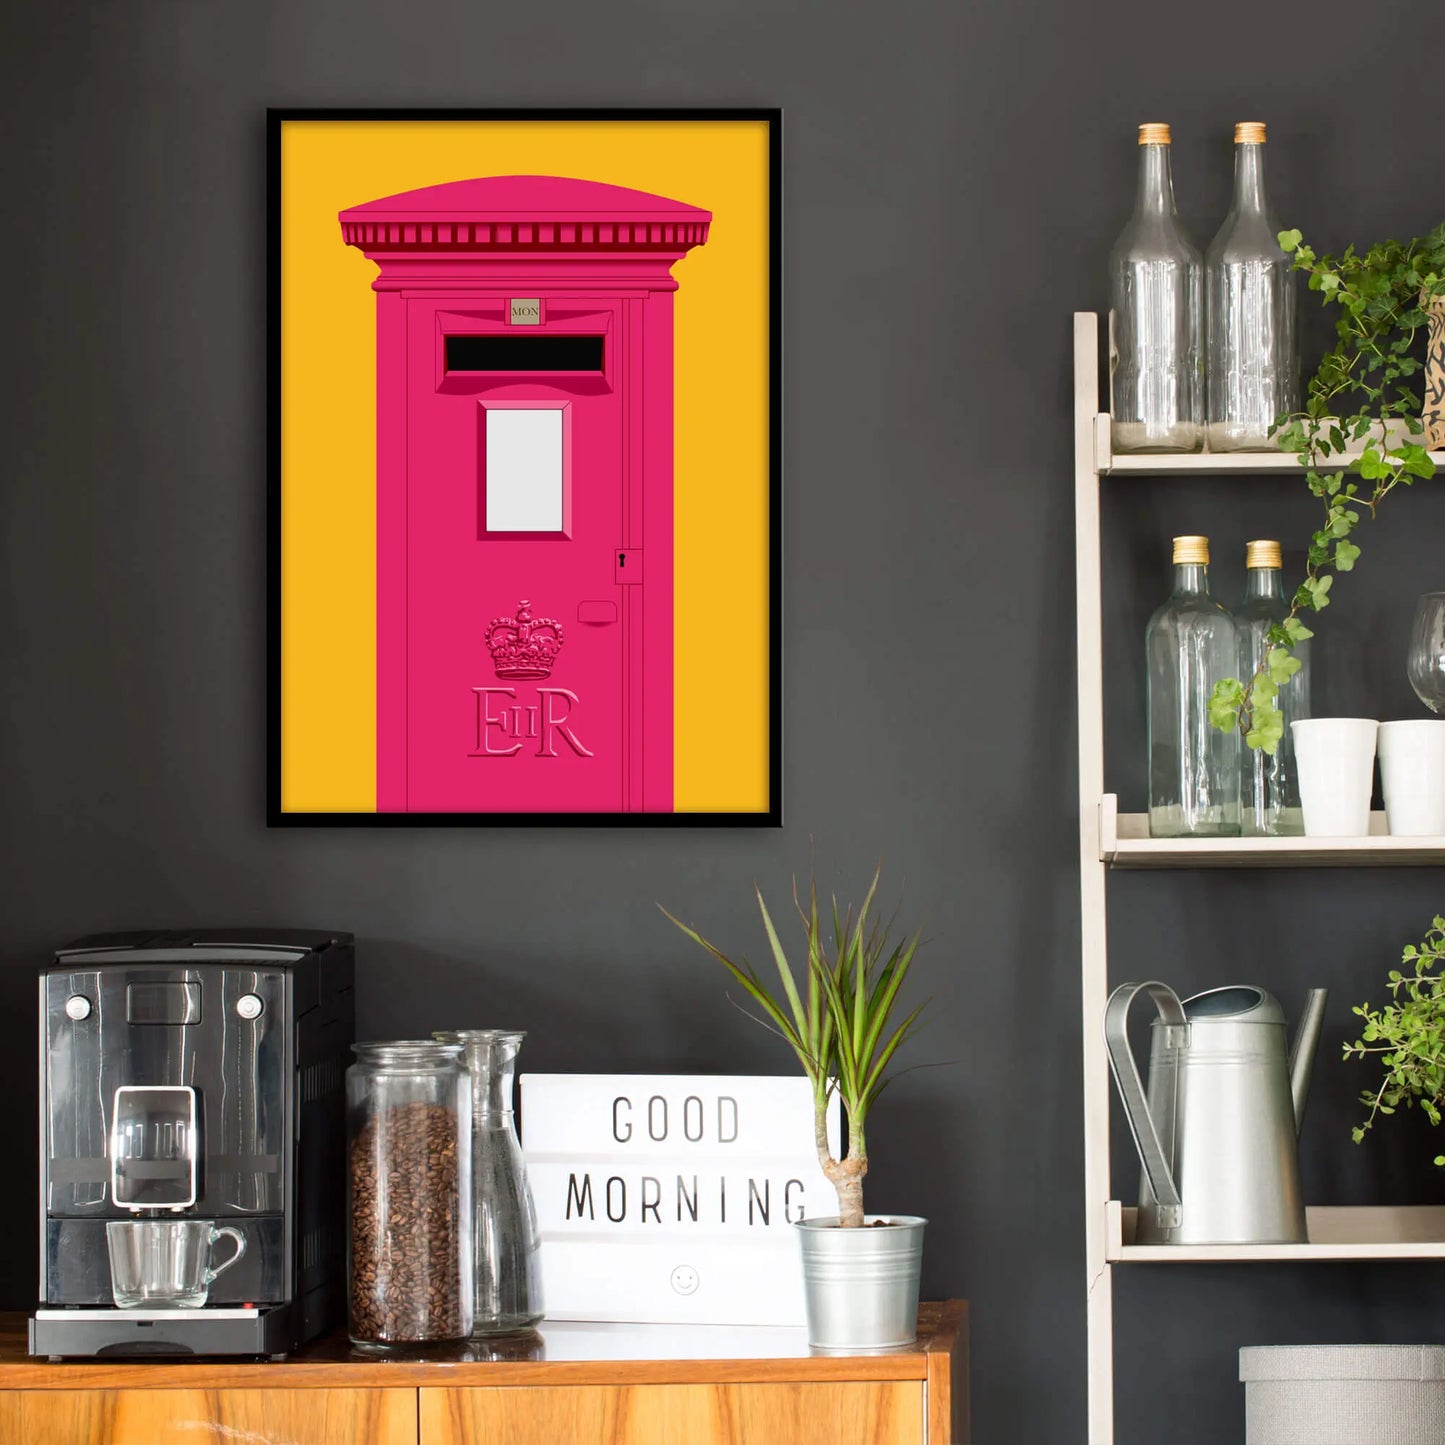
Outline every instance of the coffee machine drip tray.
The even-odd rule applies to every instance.
[[[166,1357],[285,1354],[299,1337],[293,1305],[258,1307],[208,1307],[192,1309],[39,1309],[29,1322],[29,1353],[36,1356],[67,1357]]]

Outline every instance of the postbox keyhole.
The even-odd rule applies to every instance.
[[[626,559],[626,553],[619,553],[618,563],[619,567],[625,567]]]

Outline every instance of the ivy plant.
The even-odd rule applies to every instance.
[[[1377,1010],[1367,1002],[1352,1009],[1365,1022],[1360,1039],[1344,1045],[1344,1058],[1378,1056],[1385,1073],[1378,1087],[1361,1093],[1360,1101],[1370,1110],[1364,1124],[1353,1127],[1353,1138],[1358,1144],[1380,1115],[1391,1115],[1400,1107],[1417,1103],[1432,1125],[1440,1125],[1445,1097],[1445,976],[1437,969],[1445,958],[1445,917],[1436,916],[1422,942],[1404,947],[1401,968],[1391,970],[1387,979],[1392,1001]],[[1445,1153],[1434,1157],[1436,1166],[1445,1166]]]
[[[1362,550],[1353,536],[1365,513],[1373,517],[1382,501],[1397,488],[1434,475],[1434,462],[1419,441],[1421,400],[1415,388],[1431,301],[1445,294],[1445,225],[1444,221],[1425,236],[1407,242],[1385,241],[1359,254],[1352,245],[1339,256],[1317,255],[1296,229],[1279,232],[1279,244],[1326,306],[1337,306],[1336,341],[1309,382],[1302,412],[1278,419],[1273,434],[1282,450],[1299,453],[1307,486],[1323,508],[1322,524],[1313,534],[1306,555],[1306,571],[1284,619],[1270,630],[1263,665],[1251,679],[1224,679],[1214,686],[1209,708],[1211,724],[1224,731],[1239,728],[1248,746],[1273,754],[1283,735],[1284,721],[1277,695],[1301,665],[1292,649],[1314,634],[1303,619],[1329,605],[1336,575],[1352,571]]]

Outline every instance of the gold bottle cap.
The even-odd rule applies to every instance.
[[[1209,542],[1207,536],[1193,536],[1177,536],[1173,538],[1173,565],[1209,565]]]
[[[1255,540],[1246,543],[1246,569],[1278,569],[1282,567],[1281,544],[1274,540]]]
[[[1262,122],[1240,122],[1236,123],[1234,136],[1235,144],[1264,144],[1266,140],[1266,124]]]
[[[1149,145],[1154,144],[1167,145],[1171,143],[1170,125],[1166,123],[1144,123],[1139,126],[1138,139],[1138,145]]]

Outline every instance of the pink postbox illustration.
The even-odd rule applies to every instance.
[[[673,264],[707,239],[711,212],[638,191],[577,179],[514,175],[458,181],[375,200],[340,213],[343,238],[377,264],[377,811],[466,812],[671,812],[673,802]]]

